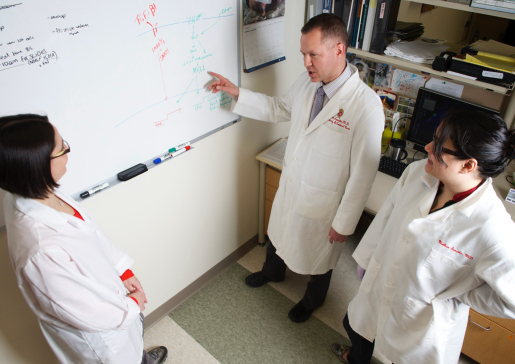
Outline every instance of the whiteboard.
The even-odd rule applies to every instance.
[[[0,0],[0,116],[22,113],[45,113],[71,147],[67,171],[60,184],[68,193],[75,195],[112,178],[118,173],[139,163],[144,163],[164,154],[172,147],[198,138],[237,120],[238,116],[229,111],[232,98],[226,93],[209,94],[205,88],[215,79],[206,72],[214,70],[239,85],[239,4],[237,0],[151,1],[91,0],[87,1],[53,0]]]

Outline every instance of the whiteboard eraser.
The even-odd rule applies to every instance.
[[[148,171],[147,165],[140,163],[126,170],[121,172],[117,175],[119,180],[122,181],[126,181],[131,179],[137,176],[138,175]]]

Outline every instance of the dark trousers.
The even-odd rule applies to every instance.
[[[151,364],[155,363],[155,360],[150,357],[144,349],[143,351],[141,364]],[[143,334],[144,332],[144,316],[141,312],[140,314],[140,319],[142,323],[143,329]]]
[[[372,356],[374,350],[375,342],[371,342],[366,339],[354,331],[350,325],[348,317],[348,314],[346,314],[343,321],[343,325],[348,335],[352,345],[350,351],[348,355],[347,360],[349,364],[370,364]]]
[[[313,310],[322,306],[326,298],[332,275],[332,270],[329,270],[327,273],[319,275],[311,275],[311,278],[307,285],[307,288],[304,296],[301,301],[303,304],[305,309],[309,310]],[[278,282],[285,279],[286,265],[282,259],[276,253],[276,249],[270,241],[267,246],[266,259],[261,272],[270,280]]]

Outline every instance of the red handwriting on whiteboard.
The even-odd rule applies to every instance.
[[[166,118],[162,120],[156,121],[154,122],[154,126],[158,127],[163,125],[163,122],[167,120],[168,120],[168,116],[172,114],[177,112],[179,113],[181,112],[181,108],[178,109],[173,111],[173,112],[166,114]]]
[[[151,4],[149,5],[150,13],[152,14],[149,14],[147,10],[145,10],[142,12],[136,15],[135,23],[137,20],[138,24],[138,25],[146,21],[148,16],[153,15],[151,16],[155,16],[156,9],[156,5],[155,4]]]
[[[162,61],[163,61],[165,57],[169,54],[171,53],[169,51],[167,47],[164,52],[161,53],[159,57],[161,62]]]

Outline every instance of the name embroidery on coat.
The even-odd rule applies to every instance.
[[[463,255],[467,258],[471,260],[473,260],[473,257],[468,255],[469,254],[464,254],[460,251],[455,249],[454,247],[450,247],[446,244],[439,240],[439,244],[454,252],[458,254]]]
[[[343,109],[340,109],[337,115],[338,116],[334,116],[329,119],[330,122],[338,126],[345,128],[346,130],[350,130],[349,126],[349,122],[342,120],[341,118],[343,114]]]

